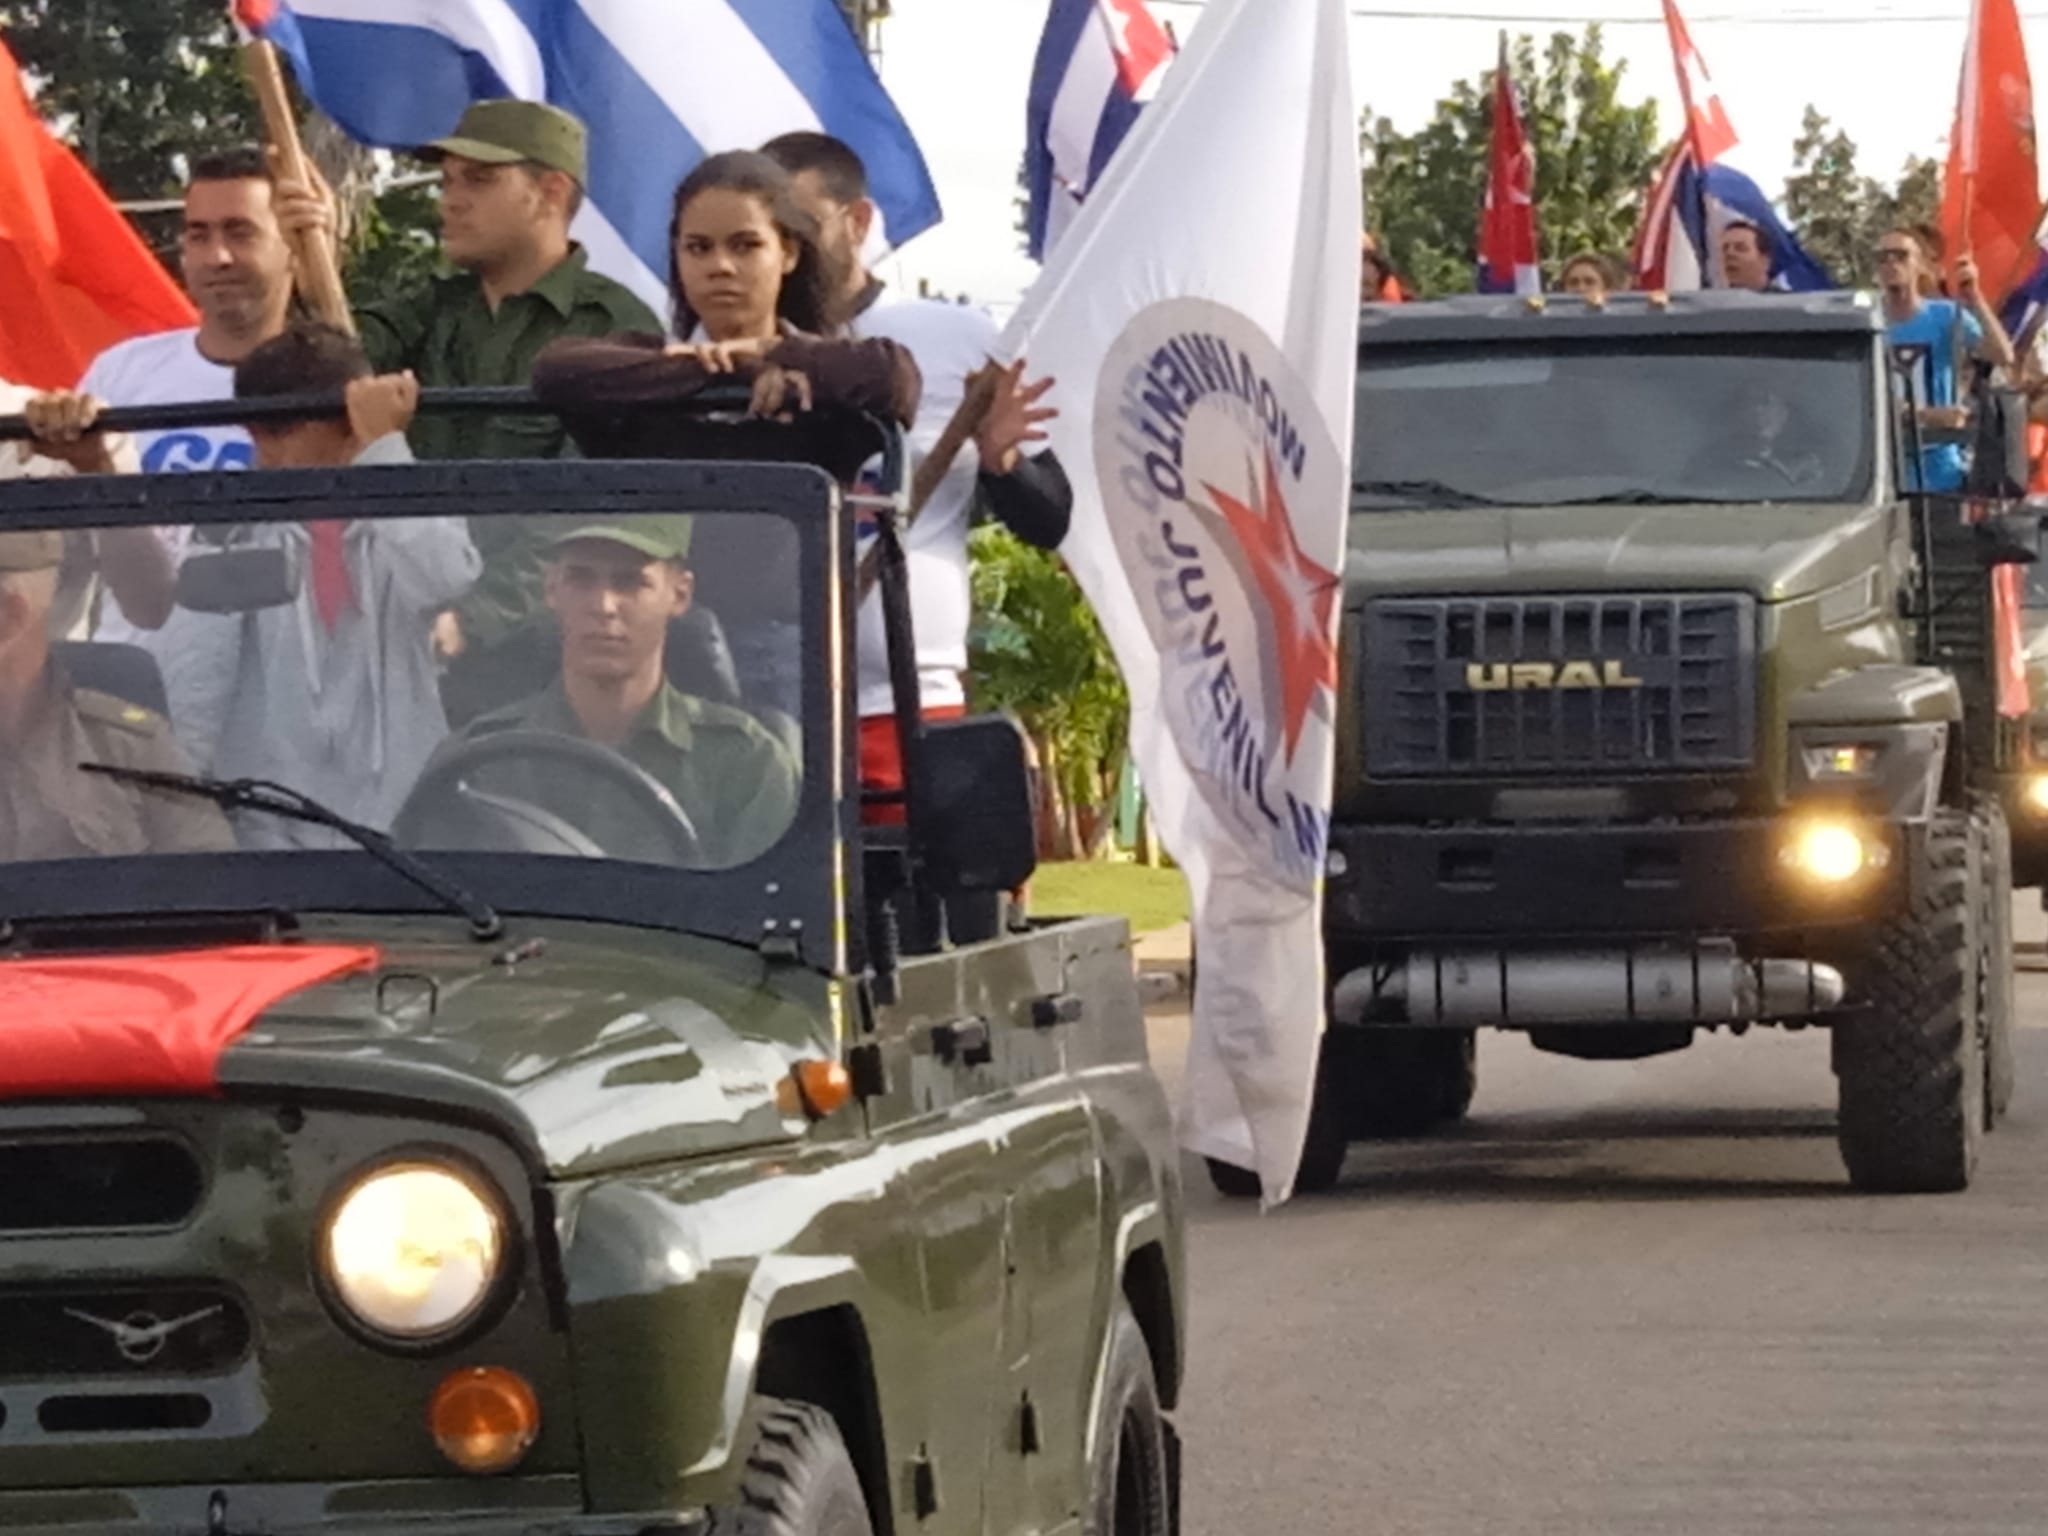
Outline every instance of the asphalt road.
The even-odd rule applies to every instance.
[[[1340,1190],[1266,1215],[1216,1198],[1191,1164],[1191,1378],[1180,1421],[1187,1442],[1186,1527],[1191,1536],[1663,1536],[1986,1536],[2048,1533],[2048,975],[2022,974],[2021,1082],[2013,1116],[1990,1141],[1974,1188],[1954,1197],[1876,1198],[1849,1193],[1833,1142],[1833,1090],[1825,1034],[1720,1036],[1646,1064],[1589,1064],[1541,1055],[1513,1036],[1482,1037],[1479,1096],[1469,1125],[1432,1141],[1354,1149]],[[1185,1018],[1154,1019],[1154,1060],[1171,1081],[1185,1052]]]

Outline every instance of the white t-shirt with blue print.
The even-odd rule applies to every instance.
[[[205,358],[199,349],[196,327],[138,337],[109,348],[95,359],[77,388],[110,406],[129,407],[227,399],[233,396],[233,368]],[[140,469],[147,474],[249,469],[253,461],[253,446],[246,431],[238,427],[216,426],[134,434]],[[130,623],[109,595],[94,638],[138,644],[144,633]]]

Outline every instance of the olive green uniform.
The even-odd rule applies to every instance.
[[[423,387],[526,387],[536,359],[546,345],[562,337],[601,337],[624,331],[661,331],[661,326],[647,306],[624,286],[589,270],[582,247],[572,247],[569,255],[525,292],[503,297],[493,312],[478,277],[467,272],[436,280],[410,295],[357,312],[362,342],[378,373],[411,369]],[[468,638],[480,647],[494,644],[540,608],[540,558],[545,531],[526,518],[478,517],[471,522],[472,538],[483,561],[483,576],[458,608]],[[555,459],[570,447],[565,430],[555,416],[421,413],[408,434],[418,459]]]
[[[668,790],[695,825],[705,868],[731,868],[753,860],[778,842],[793,821],[799,792],[799,768],[786,747],[745,711],[684,694],[665,684],[618,751]],[[491,774],[486,787],[509,794],[525,792],[588,835],[614,857],[631,858],[646,845],[645,817],[590,794],[591,782],[569,769],[537,761],[531,767],[510,765]],[[450,742],[449,747],[500,732],[525,729],[582,737],[581,727],[559,682],[533,699],[481,717]]]
[[[81,770],[80,763],[99,763],[159,772],[190,771],[165,719],[155,713],[102,693],[75,689],[53,667],[19,734],[0,745],[0,862],[232,850],[236,842],[222,813],[214,805],[185,796],[146,790]]]

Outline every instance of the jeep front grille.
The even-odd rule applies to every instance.
[[[188,1218],[199,1203],[204,1181],[197,1161],[187,1144],[170,1136],[119,1132],[93,1135],[39,1135],[0,1141],[0,1233],[175,1226]]]
[[[1366,771],[1378,778],[1603,776],[1625,773],[1712,773],[1744,770],[1755,760],[1755,603],[1744,594],[1377,599],[1366,610],[1363,641]]]
[[[232,1370],[248,1355],[252,1341],[251,1322],[240,1299],[223,1285],[162,1283],[127,1286],[64,1286],[0,1292],[0,1380],[87,1377],[194,1377],[216,1375]]]

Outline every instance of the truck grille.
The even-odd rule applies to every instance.
[[[1367,609],[1364,630],[1364,715],[1367,772],[1375,777],[1491,777],[1723,772],[1750,767],[1755,751],[1754,600],[1742,594],[1636,596],[1551,596],[1376,600]]]

